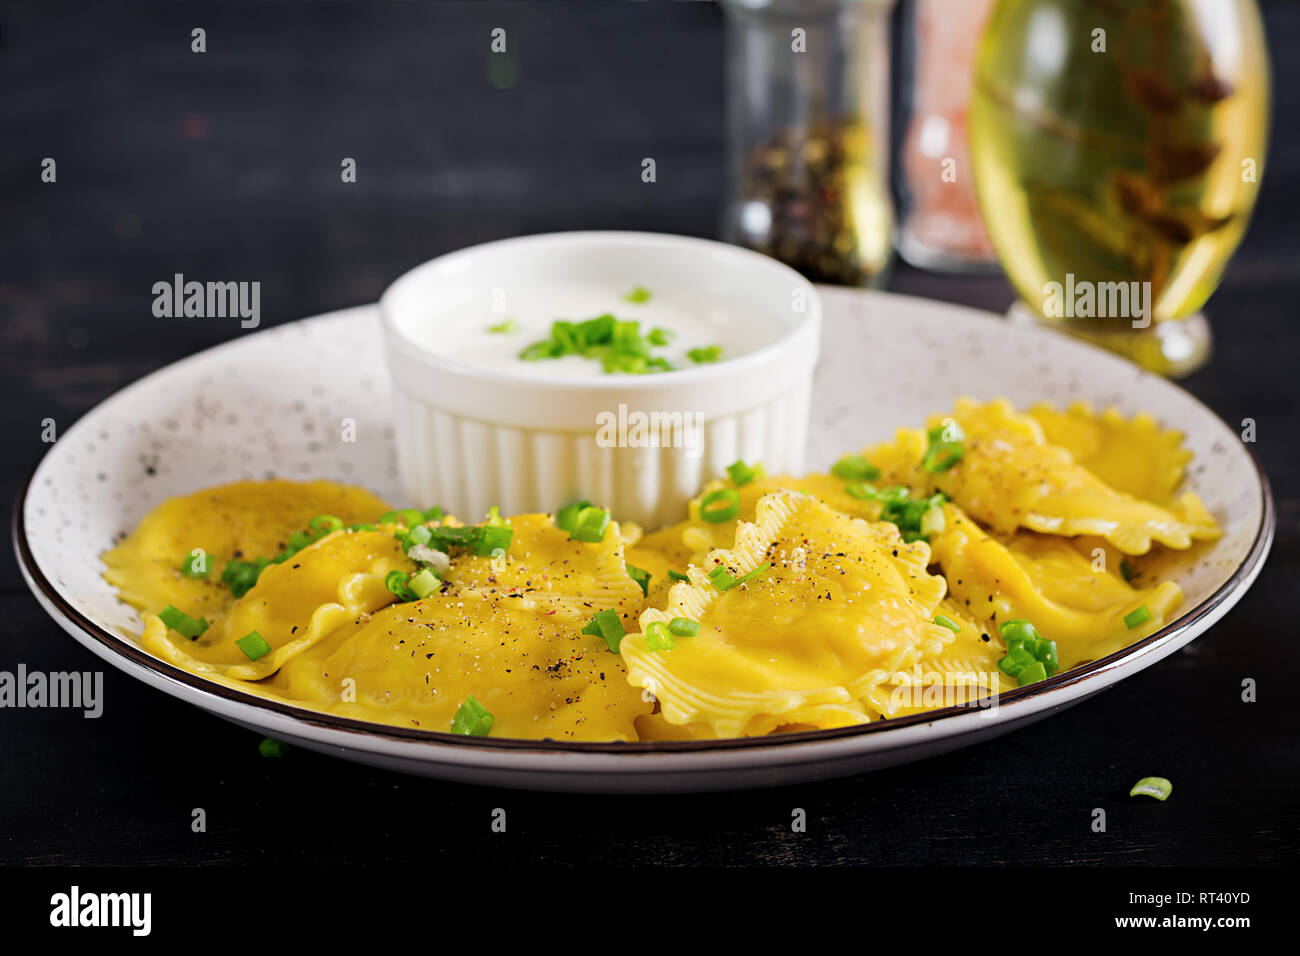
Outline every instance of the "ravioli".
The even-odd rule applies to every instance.
[[[346,626],[287,663],[271,683],[287,697],[347,717],[447,732],[457,711],[468,697],[473,696],[495,717],[491,736],[562,740],[636,740],[635,719],[651,712],[651,704],[627,682],[620,659],[601,639],[580,633],[580,629],[541,607],[527,608],[501,595],[450,600],[443,596],[394,606]]]
[[[1166,623],[1183,598],[1177,583],[1166,581],[1145,589],[1133,589],[1113,567],[1098,568],[1068,542],[1058,537],[1019,532],[1005,545],[984,532],[958,506],[944,505],[945,529],[931,538],[932,557],[947,578],[952,600],[964,615],[983,624],[984,632],[996,637],[998,623],[1021,618],[1031,621],[1043,637],[1056,642],[1062,670],[1102,657],[1156,631]],[[1123,619],[1145,606],[1150,618],[1130,629]]]
[[[1168,508],[1114,489],[1076,462],[1068,450],[1047,443],[1042,427],[1033,417],[1017,413],[1008,401],[1000,400],[981,405],[969,399],[959,399],[951,416],[965,433],[965,455],[955,467],[934,476],[934,485],[963,507],[971,516],[1005,536],[1018,528],[1065,536],[1092,535],[1100,536],[1128,555],[1146,554],[1154,541],[1176,549],[1187,549],[1196,540],[1208,540],[1220,535],[1215,522],[1194,494],[1185,494]],[[941,426],[946,417],[936,416],[929,422],[931,428]]]
[[[808,496],[781,490],[759,498],[754,523],[738,523],[733,549],[713,551],[670,591],[667,609],[649,609],[640,616],[641,632],[624,637],[620,650],[632,684],[654,693],[665,721],[676,726],[705,725],[713,736],[760,735],[792,725],[833,727],[870,720],[869,692],[890,675],[953,643],[954,634],[931,620],[945,583],[925,570],[930,551],[924,542],[904,544],[894,526],[849,517]],[[652,623],[665,623],[680,616],[700,623],[697,636],[678,638],[672,650],[651,650],[646,632]],[[708,574],[718,566],[737,579],[758,569],[756,577],[720,593]]]

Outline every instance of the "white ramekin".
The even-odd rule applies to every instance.
[[[426,508],[436,504],[467,521],[478,521],[495,504],[506,514],[551,511],[580,497],[610,509],[615,518],[652,528],[682,518],[686,501],[734,461],[761,462],[770,474],[798,472],[802,468],[812,377],[819,350],[821,304],[812,284],[776,260],[737,247],[703,239],[634,232],[574,232],[531,236],[488,243],[436,258],[403,275],[387,289],[380,302],[389,368],[394,382],[395,428],[402,483],[413,504]],[[740,306],[785,330],[774,342],[733,359],[652,375],[607,375],[583,381],[560,381],[486,370],[430,352],[408,334],[412,326],[464,303],[466,315],[479,322],[492,296],[507,288],[511,297],[527,296],[529,287],[558,279],[689,293],[700,302]],[[691,413],[702,426],[694,447],[617,447],[596,440],[602,414],[617,416],[621,404],[630,412]]]

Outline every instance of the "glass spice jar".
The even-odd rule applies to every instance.
[[[889,192],[889,14],[894,0],[722,0],[727,16],[727,53],[729,196],[724,213],[724,238],[783,260],[813,281],[856,286],[882,284],[892,260],[894,218]]]

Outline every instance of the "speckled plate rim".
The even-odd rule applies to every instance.
[[[20,571],[38,601],[63,629],[101,658],[151,686],[238,723],[259,727],[323,746],[408,760],[440,762],[430,751],[440,754],[447,764],[509,772],[597,775],[603,772],[650,774],[754,768],[831,760],[883,750],[891,751],[933,742],[934,730],[958,738],[982,729],[1019,725],[1105,689],[1119,680],[1163,659],[1209,628],[1237,603],[1262,569],[1274,535],[1276,516],[1271,487],[1252,450],[1244,447],[1262,496],[1259,521],[1246,556],[1222,586],[1156,633],[1120,651],[1040,682],[1002,694],[994,718],[979,708],[953,707],[864,725],[767,737],[698,741],[655,741],[622,743],[566,742],[466,737],[422,729],[397,727],[323,713],[213,683],[158,659],[88,618],[68,602],[40,569],[28,541],[24,513],[29,490],[41,468],[38,461],[15,498],[11,529]],[[978,322],[1004,323],[995,313],[904,296],[889,297],[953,309]],[[154,375],[235,344],[223,343],[147,375],[126,388],[146,388]],[[371,305],[299,320],[307,322],[373,310]],[[1098,359],[1121,361],[1073,340],[1069,345],[1100,353]],[[1217,420],[1215,413],[1184,391],[1184,397]],[[1029,328],[1023,334],[1057,336],[1054,332]],[[559,757],[588,758],[576,765]]]

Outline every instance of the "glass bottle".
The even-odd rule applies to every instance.
[[[780,259],[815,281],[851,285],[877,285],[884,281],[892,256],[893,214],[888,187],[889,137],[889,13],[894,0],[722,0],[727,16],[727,54],[729,199],[724,211],[723,237]]]
[[[1119,352],[1150,369],[1174,377],[1203,365],[1210,351],[1210,328],[1198,311],[1217,286],[1223,269],[1243,236],[1256,198],[1268,138],[1269,70],[1262,26],[1253,0],[1000,0],[991,16],[977,53],[970,119],[973,163],[979,197],[1001,265],[1022,298],[1021,312]]]

